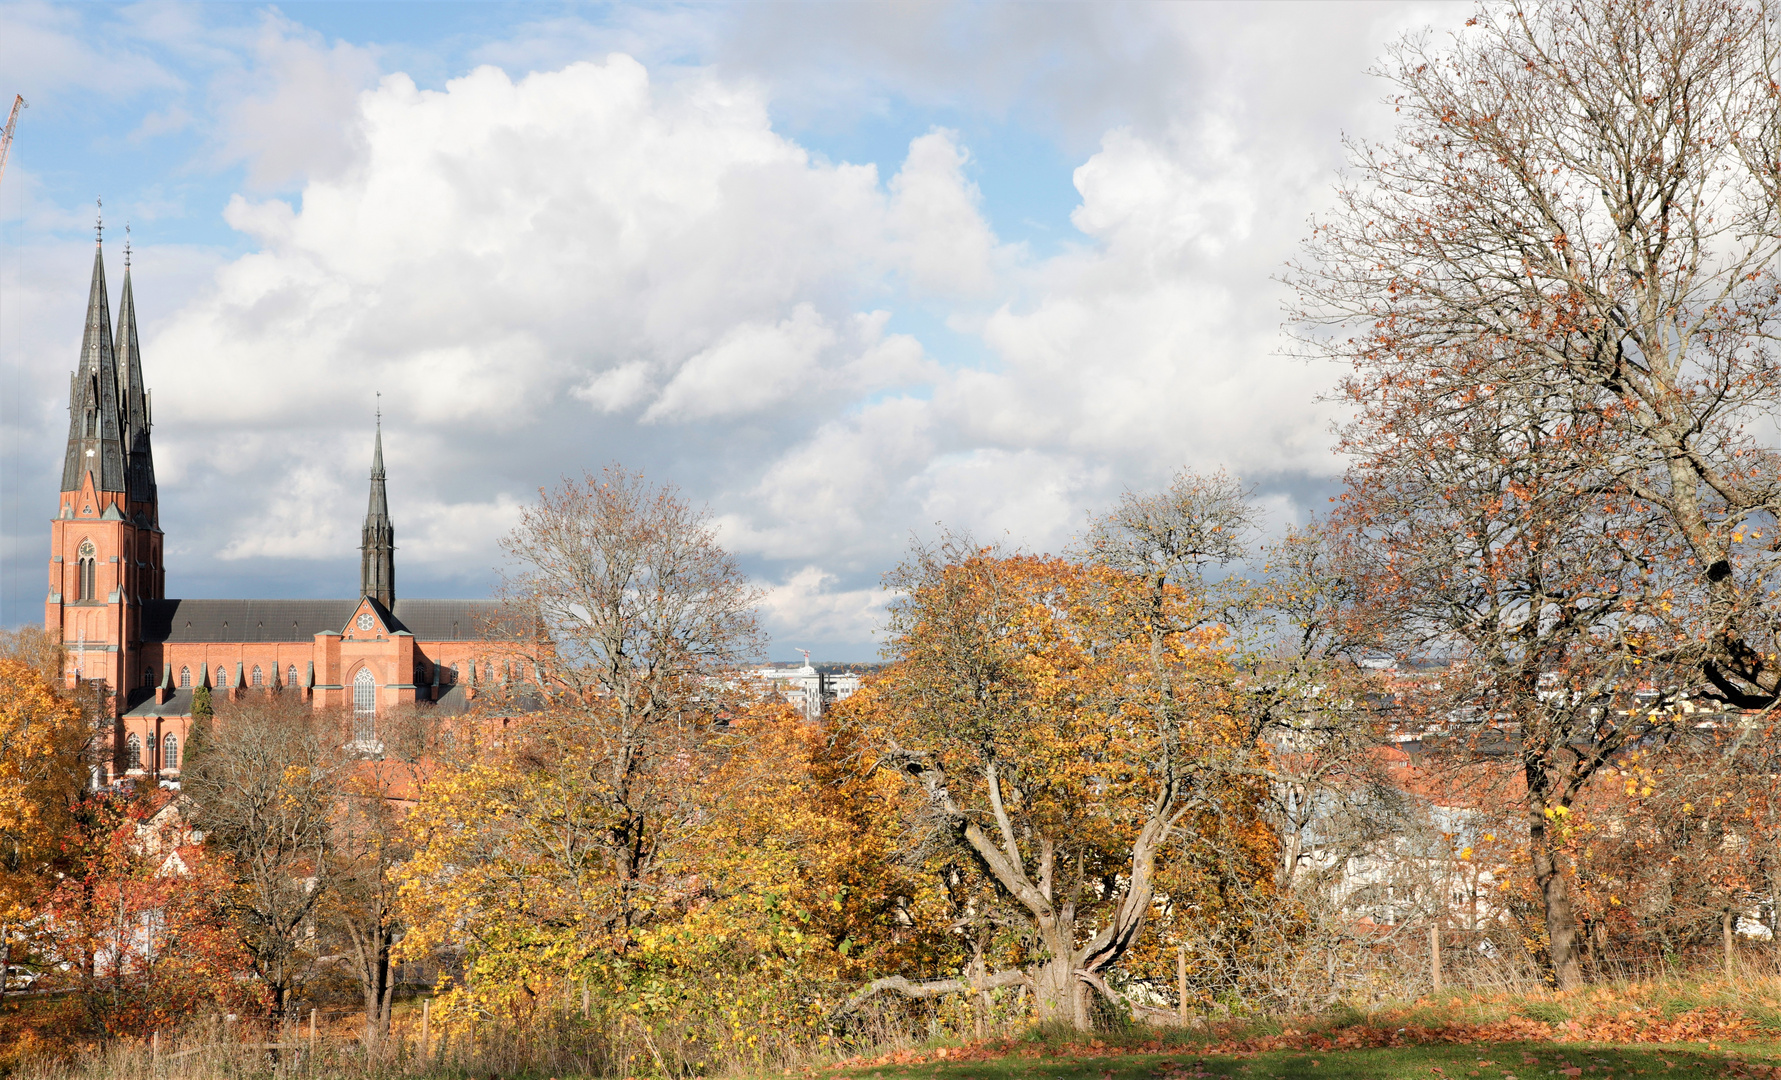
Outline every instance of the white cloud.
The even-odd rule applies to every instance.
[[[376,391],[381,391],[401,558],[438,579],[486,580],[499,537],[537,486],[618,459],[711,504],[725,541],[772,587],[765,616],[782,643],[866,643],[884,598],[872,584],[915,534],[945,524],[1054,550],[1122,488],[1155,485],[1182,464],[1313,484],[1334,474],[1326,408],[1314,400],[1332,375],[1281,358],[1279,269],[1329,188],[1340,128],[1365,130],[1376,89],[1358,74],[1390,31],[1424,16],[1411,8],[1288,6],[903,8],[851,6],[691,18],[679,9],[620,11],[606,27],[557,16],[476,49],[492,65],[435,83],[377,67],[405,49],[327,40],[274,13],[229,36],[182,31],[183,8],[137,13],[153,40],[220,52],[208,97],[158,101],[129,122],[146,148],[177,142],[182,124],[212,137],[203,153],[242,165],[252,194],[235,195],[223,216],[253,250],[237,257],[182,255],[182,282],[202,263],[202,286],[168,288],[176,252],[147,246],[136,260],[171,545],[194,570],[353,555]],[[1012,186],[1004,147],[999,187],[971,144],[984,116],[1036,124],[1075,155],[1073,233],[1042,257],[992,229],[995,192]],[[25,346],[26,391],[47,400],[34,430],[52,431],[85,291],[80,257],[58,255],[55,299],[31,281],[8,304],[42,302],[4,344]],[[912,102],[931,104],[954,128],[918,123],[901,159],[852,164],[809,151],[786,124],[881,120]],[[182,83],[128,50],[82,46],[63,8],[12,8],[0,18],[23,22],[71,65],[122,54],[121,88]],[[39,205],[37,177],[12,172],[45,228],[66,227],[83,213]],[[1275,489],[1268,497],[1283,516],[1304,510]]]

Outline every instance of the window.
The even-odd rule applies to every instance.
[[[95,598],[96,550],[90,541],[83,541],[78,550],[78,600],[89,601]]]
[[[141,770],[141,744],[137,735],[131,733],[126,740],[126,770]]]
[[[143,673],[143,686],[146,688],[154,688],[157,682],[157,675],[156,668],[153,665],[145,666]]]
[[[189,667],[182,667],[180,672],[179,685],[182,688],[189,688],[191,684],[191,676]]]
[[[373,616],[369,613],[363,613],[358,617],[357,624],[357,628],[362,631],[368,631],[373,629],[374,623]]]
[[[177,738],[173,734],[169,734],[164,737],[162,742],[163,768],[169,770],[179,770],[179,747]]]
[[[458,664],[453,664],[450,668],[450,682],[455,685],[458,682],[460,674]]]
[[[287,685],[294,687],[298,685],[298,677],[297,670],[294,665],[289,665],[287,673]]]
[[[216,668],[214,686],[219,689],[225,688],[227,684],[225,667],[220,665]]]
[[[253,687],[261,687],[263,684],[263,674],[262,669],[259,665],[255,665],[252,670],[251,677]]]
[[[375,711],[376,695],[374,677],[368,668],[361,668],[354,678],[353,700],[355,712],[362,713],[370,713]]]

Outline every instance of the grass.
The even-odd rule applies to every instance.
[[[1723,1080],[1738,1077],[1770,1078],[1781,1065],[1781,1048],[1753,1046],[1715,1049],[1692,1046],[1606,1046],[1579,1044],[1510,1043],[1477,1045],[1438,1045],[1316,1052],[1289,1051],[1200,1054],[1189,1052],[1096,1056],[1090,1047],[1082,1056],[1028,1056],[1020,1054],[955,1063],[943,1061],[856,1067],[839,1074],[866,1080],[1206,1080],[1213,1077],[1241,1080],[1632,1080],[1639,1077],[1667,1080]]]

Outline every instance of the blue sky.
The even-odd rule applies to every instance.
[[[1229,469],[1255,485],[1276,526],[1318,510],[1341,472],[1329,439],[1331,375],[1285,355],[1278,273],[1334,183],[1343,135],[1379,136],[1391,121],[1367,68],[1395,35],[1463,20],[1464,5],[948,4],[591,5],[432,3],[45,5],[0,6],[0,94],[28,98],[0,197],[0,624],[40,618],[47,529],[91,257],[93,197],[103,195],[113,302],[129,222],[174,595],[328,596],[352,593],[375,391],[383,391],[402,595],[483,596],[502,564],[498,541],[539,486],[617,460],[708,504],[724,539],[764,589],[774,656],[869,659],[884,598],[876,583],[913,537],[947,526],[1054,550],[1124,489],[1158,486],[1176,469]]]

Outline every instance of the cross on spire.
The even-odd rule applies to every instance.
[[[96,197],[96,243],[102,243],[103,226],[102,211],[102,197]]]
[[[130,238],[131,226],[127,220],[125,228],[126,234],[126,240],[124,252],[124,260],[127,269],[131,264],[131,245]]]

